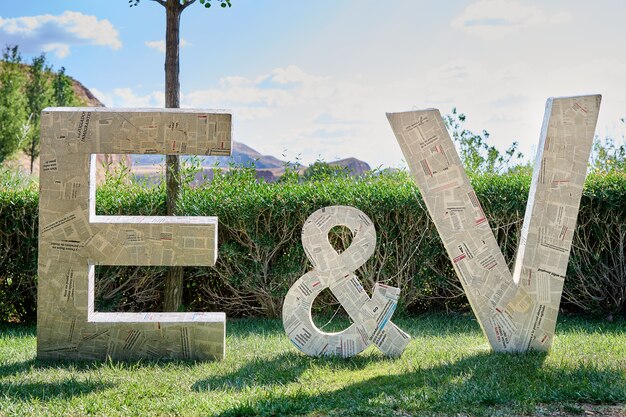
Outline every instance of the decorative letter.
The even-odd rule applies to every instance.
[[[373,343],[387,356],[400,356],[411,338],[390,321],[397,304],[400,289],[377,283],[374,287],[372,299],[367,295],[354,271],[364,264],[375,251],[376,233],[373,223],[365,214],[356,208],[344,206],[332,206],[315,211],[306,221],[302,231],[302,243],[307,256],[315,268],[297,280],[288,292],[283,305],[283,320],[285,331],[296,347],[310,356],[334,355],[344,357],[354,356]],[[344,308],[354,323],[342,332],[334,333],[325,333],[319,330],[312,321],[311,308],[314,300],[325,288],[329,288]],[[351,229],[353,237],[352,244],[340,255],[332,247],[328,239],[329,230],[338,225],[344,225]]]
[[[599,95],[548,99],[516,261],[512,275],[509,270],[463,167],[438,110],[429,110],[387,114],[388,118],[415,180],[476,316],[493,349],[497,351],[519,352],[531,349],[548,351],[552,343],[566,270],[601,99]]]
[[[140,110],[93,108],[51,108],[43,111],[41,121],[41,163],[39,209],[39,259],[37,353],[39,359],[83,359],[87,360],[161,358],[194,359],[223,358],[225,351],[225,313],[104,313],[94,311],[94,265],[214,265],[217,257],[217,217],[177,217],[97,216],[95,212],[95,154],[184,154],[229,155],[231,143],[231,115],[187,110]]]

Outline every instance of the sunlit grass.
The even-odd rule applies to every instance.
[[[308,358],[295,349],[284,334],[280,320],[245,319],[228,321],[227,358],[220,362],[66,363],[36,361],[35,356],[36,341],[34,328],[9,325],[0,326],[0,415],[220,415],[224,416],[251,415],[372,415],[490,415],[533,414],[540,410],[554,410],[574,414],[584,413],[583,407],[613,405],[612,412],[626,412],[626,323],[623,319],[614,323],[560,316],[554,348],[549,355],[535,353],[516,355],[492,353],[472,315],[427,315],[393,320],[414,338],[400,359],[386,359],[373,346],[353,359]]]

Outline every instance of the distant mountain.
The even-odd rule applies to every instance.
[[[364,174],[366,172],[372,170],[368,163],[352,157],[328,163],[332,166],[338,166],[346,168],[351,174],[356,176]]]
[[[270,155],[264,155],[249,146],[233,140],[231,157],[200,156],[203,172],[197,177],[201,178],[204,174],[208,179],[212,178],[212,168],[216,166],[223,168],[229,168],[230,164],[237,166],[250,166],[253,164],[256,169],[257,177],[269,182],[275,181],[283,175],[288,162],[279,159]],[[150,177],[156,175],[161,169],[157,166],[164,163],[164,156],[160,155],[132,155],[133,168],[133,172],[142,177]],[[346,158],[337,161],[329,162],[330,165],[346,167],[352,175],[361,175],[366,172],[371,170],[370,166],[365,162],[355,158]],[[308,167],[300,165],[299,169],[302,172]]]
[[[250,165],[252,162],[257,169],[284,169],[286,162],[279,159],[273,156],[267,155],[263,155],[250,147],[240,142],[233,141],[232,152],[232,158],[237,165]]]
[[[256,169],[277,169],[284,170],[286,162],[279,159],[273,156],[267,155],[263,155],[250,147],[240,142],[233,141],[232,146],[232,151],[231,156],[226,157],[206,156],[199,156],[202,160],[201,165],[207,167],[213,167],[217,165],[224,168],[228,168],[233,163],[237,166],[251,166],[253,163]],[[162,155],[133,155],[133,165],[152,165],[160,163],[165,159]]]

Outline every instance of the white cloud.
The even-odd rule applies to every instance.
[[[97,88],[89,87],[90,91],[107,107],[134,108],[160,108],[164,107],[164,93],[161,91],[154,91],[144,95],[135,93],[132,89],[127,87],[117,88],[110,92],[104,92]]]
[[[79,12],[66,11],[60,15],[48,15],[26,16],[14,18],[0,18],[0,34],[5,44],[17,44],[24,52],[37,53],[43,51],[53,52],[61,59],[70,53],[70,46],[88,44],[108,47],[115,50],[121,48],[122,44],[119,38],[119,33],[109,21],[105,19],[99,20],[96,16],[83,14]]]
[[[372,137],[384,132],[385,127],[371,127],[384,121],[384,112],[376,113],[378,92],[369,86],[367,80],[362,83],[309,73],[293,65],[273,69],[265,74],[252,78],[232,76],[222,78],[214,88],[188,92],[180,95],[183,107],[208,108],[230,108],[234,115],[235,139],[242,141],[264,153],[279,155],[286,154],[286,158],[293,161],[301,155],[304,163],[311,163],[320,157],[328,161],[351,156],[371,161],[377,156],[387,153],[367,143]]]
[[[113,99],[116,107],[133,107],[137,108],[164,107],[165,103],[164,97],[164,93],[160,91],[154,91],[145,95],[138,95],[133,92],[131,88],[117,88],[112,91],[114,95]]]
[[[165,40],[159,40],[155,41],[146,41],[144,44],[150,48],[154,49],[161,53],[165,54],[166,49],[166,45]],[[192,45],[188,42],[183,38],[182,39],[181,37],[179,46],[182,48]]]
[[[113,99],[111,94],[108,94],[94,87],[89,87],[89,89],[96,98],[107,107],[113,107]]]
[[[181,101],[188,107],[229,107],[245,110],[242,115],[255,118],[268,116],[277,109],[311,100],[327,97],[333,93],[333,89],[330,78],[317,76],[306,73],[296,66],[288,66],[286,67],[273,69],[270,73],[259,76],[253,79],[239,76],[231,76],[220,79],[218,87],[209,89],[193,91],[182,95]]]
[[[70,47],[68,44],[60,43],[48,43],[43,45],[42,44],[43,52],[53,52],[58,58],[63,58],[69,55],[70,51]]]
[[[550,22],[548,23],[555,24],[559,24],[567,22],[571,20],[572,18],[572,14],[568,12],[564,11],[560,11],[550,17]]]
[[[616,59],[585,62],[573,66],[566,63],[549,71],[539,64],[532,64],[520,61],[492,67],[480,61],[459,59],[447,62],[404,79],[355,77],[331,77],[313,74],[293,66],[281,67],[260,75],[251,77],[231,76],[223,78],[211,88],[181,93],[182,107],[230,109],[234,116],[234,138],[260,151],[293,161],[300,157],[303,163],[310,164],[320,157],[326,161],[353,156],[375,165],[399,166],[402,156],[385,117],[385,112],[437,107],[444,116],[454,107],[468,115],[467,129],[478,132],[486,128],[491,134],[489,141],[503,151],[515,140],[520,141],[520,149],[527,157],[531,157],[540,131],[546,99],[550,96],[603,93],[605,97],[598,125],[598,133],[602,135],[604,126],[616,126],[611,133],[619,138],[626,130],[626,124],[617,121],[626,115],[626,84],[620,82],[626,70],[626,61]],[[118,88],[108,94],[94,93],[108,105],[131,107],[163,107],[163,92],[139,93],[130,88]]]
[[[329,79],[328,77],[315,76],[305,72],[295,65],[290,65],[283,68],[275,68],[268,75],[260,77],[257,81],[257,83],[268,80],[274,83],[283,85],[290,84],[307,84],[323,82]]]
[[[450,23],[453,28],[464,30],[468,34],[491,40],[501,38],[509,34],[531,26],[543,24],[549,22],[555,24],[564,22],[570,19],[570,14],[566,12],[559,12],[549,17],[539,7],[515,0],[478,0],[467,7],[462,14]]]

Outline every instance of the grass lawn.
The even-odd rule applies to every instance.
[[[548,355],[536,353],[517,355],[492,353],[472,315],[426,315],[393,320],[414,338],[400,359],[385,359],[373,346],[357,357],[348,360],[306,357],[292,346],[283,331],[281,321],[256,319],[230,320],[227,324],[227,359],[220,362],[61,363],[36,361],[35,328],[15,325],[0,325],[0,415],[105,415],[110,416],[155,415],[212,416],[282,415],[339,416],[476,415],[601,415],[626,416],[626,321],[621,319],[613,323],[560,315],[553,351]]]

